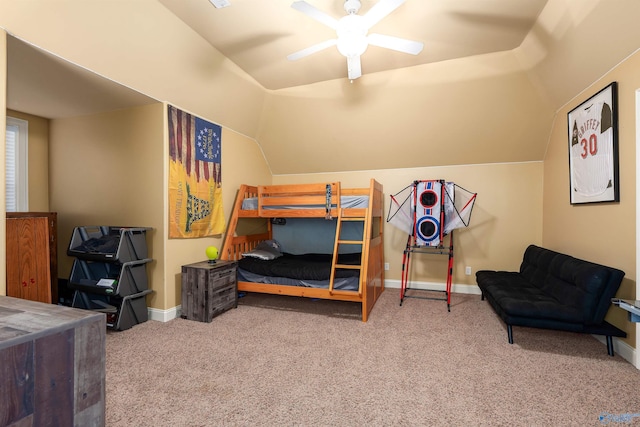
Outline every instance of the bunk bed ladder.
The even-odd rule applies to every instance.
[[[360,275],[358,293],[361,296],[363,291],[362,287],[364,282],[363,274],[365,273],[363,266],[365,261],[368,256],[365,252],[365,243],[369,234],[369,216],[355,216],[345,215],[345,210],[342,208],[338,210],[338,215],[336,225],[336,234],[331,269],[329,288],[330,293],[335,295],[339,294],[352,295],[355,291],[334,290],[334,284],[336,271],[340,269],[355,269],[360,270]],[[341,245],[361,245],[361,258],[359,264],[339,264],[338,261],[339,250]],[[362,240],[345,240],[341,239],[342,223],[345,222],[363,222]]]

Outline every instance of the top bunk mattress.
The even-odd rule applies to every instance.
[[[345,196],[341,196],[340,200],[342,208],[367,208],[369,199],[368,195],[347,195]],[[324,208],[324,205],[288,205],[286,206],[272,206],[266,207],[263,209],[313,209]],[[249,198],[245,198],[242,203],[242,210],[258,210],[258,197],[251,197]]]

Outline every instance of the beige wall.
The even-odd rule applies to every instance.
[[[164,224],[163,211],[166,182],[163,169],[164,125],[163,104],[157,103],[151,105],[101,114],[65,119],[52,120],[50,127],[51,148],[50,153],[50,199],[51,209],[58,212],[58,229],[59,277],[69,277],[73,258],[65,255],[75,226],[121,226],[148,227],[149,257],[154,260],[148,267],[150,285],[155,292],[150,299],[152,307],[165,298],[163,273],[164,267]]]
[[[271,92],[267,97],[258,139],[275,174],[406,168],[439,165],[540,161],[543,157],[549,129],[553,119],[553,108],[534,88],[526,74],[520,67],[513,52],[498,53],[362,76],[353,86],[345,79]]]
[[[385,196],[385,211],[388,212],[390,195],[397,193],[417,179],[445,179],[478,194],[469,227],[454,232],[454,284],[465,284],[477,287],[475,280],[475,271],[482,269],[498,269],[513,270],[519,267],[525,247],[530,244],[542,244],[542,180],[543,162],[528,162],[526,163],[496,164],[419,168],[392,169],[332,174],[276,175],[273,180],[274,184],[341,181],[343,187],[366,187],[371,177],[383,184]],[[411,280],[443,284],[446,280],[447,257],[415,254],[411,264]],[[385,261],[391,265],[384,279],[400,281],[403,251],[407,241],[407,234],[385,222]],[[465,266],[472,267],[472,276],[464,275]]]
[[[167,220],[166,191],[168,156],[168,144],[164,135],[166,124],[163,103],[107,113],[51,121],[51,157],[50,172],[52,209],[58,212],[58,229],[59,277],[68,279],[73,261],[66,253],[74,227],[79,226],[106,225],[141,226],[153,228],[147,232],[150,245],[149,257],[155,259],[148,267],[150,286],[156,292],[148,298],[150,307],[167,310],[180,304],[180,273],[182,265],[204,259],[204,247],[211,245],[221,246],[221,237],[194,239],[168,239],[164,225]],[[256,141],[224,128],[222,148],[225,217],[229,218],[237,188],[243,182],[270,183],[271,174]],[[14,114],[37,121],[37,117],[21,114]]]
[[[640,86],[640,52],[631,57],[588,88],[558,112],[552,131],[544,164],[544,201],[543,242],[546,246],[575,256],[618,268],[625,271],[626,275],[617,297],[635,299],[636,295],[636,180],[636,117],[635,92]],[[575,205],[569,204],[568,140],[567,117],[568,112],[613,81],[618,81],[620,203],[610,203]],[[635,324],[628,321],[626,312],[616,307],[609,310],[607,320],[626,331],[630,335],[625,341],[635,348]]]
[[[16,118],[28,121],[28,197],[29,211],[34,212],[45,212],[49,211],[49,176],[48,172],[49,166],[49,123],[48,119],[12,110],[7,110],[7,115]]]

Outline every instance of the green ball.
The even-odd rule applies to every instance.
[[[206,255],[209,260],[214,260],[218,258],[218,248],[214,246],[210,246],[206,248]]]

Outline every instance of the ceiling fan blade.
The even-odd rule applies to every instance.
[[[372,45],[414,55],[420,54],[425,44],[419,42],[381,34],[373,33],[368,35],[367,39],[370,45]]]
[[[363,21],[367,29],[369,29],[372,27],[385,17],[391,13],[397,8],[407,0],[379,0],[363,17]]]
[[[288,60],[293,61],[307,56],[325,49],[329,47],[337,45],[337,39],[330,39],[325,41],[311,46],[289,55],[287,57]]]
[[[337,29],[338,22],[339,21],[327,14],[317,9],[305,1],[294,1],[291,5],[291,7],[303,13],[321,23],[333,29]]]
[[[352,80],[356,79],[362,76],[361,69],[361,65],[360,56],[352,56],[348,57],[347,56],[348,78]]]

